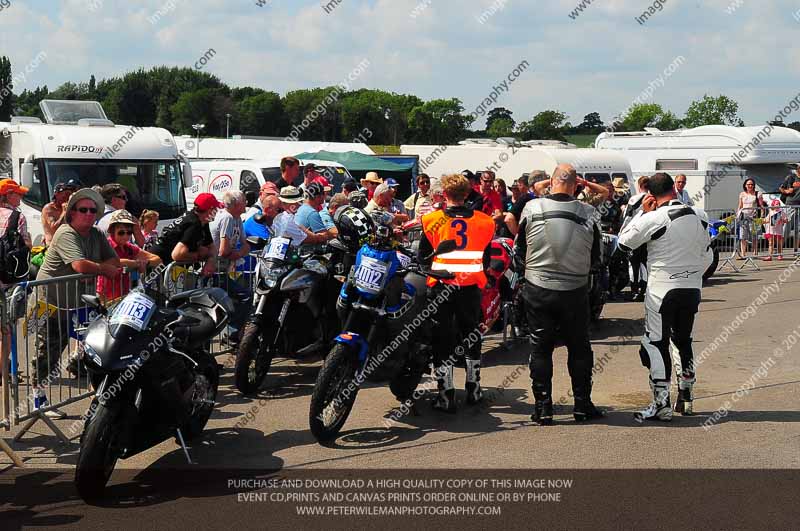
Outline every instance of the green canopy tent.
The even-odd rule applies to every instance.
[[[311,159],[333,161],[344,165],[357,181],[365,177],[367,172],[376,171],[382,179],[391,177],[398,181],[400,187],[397,194],[397,198],[402,200],[411,194],[411,182],[413,178],[414,163],[399,163],[387,161],[376,156],[372,156],[352,151],[348,152],[339,152],[319,151],[314,153],[306,152],[294,156],[299,159]]]

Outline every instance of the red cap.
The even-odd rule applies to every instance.
[[[213,194],[209,193],[201,193],[195,198],[194,203],[195,207],[199,210],[203,211],[207,211],[216,208],[222,208],[224,205],[219,201],[216,198]]]
[[[318,183],[322,186],[324,191],[331,191],[332,187],[330,183],[325,177],[320,176],[312,180],[312,184],[314,182]]]

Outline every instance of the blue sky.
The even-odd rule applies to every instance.
[[[582,0],[342,0],[328,12],[321,7],[329,1],[268,0],[262,8],[253,0],[13,0],[0,13],[0,54],[10,55],[16,72],[22,71],[40,51],[48,55],[15,89],[45,84],[53,88],[65,81],[83,81],[94,73],[98,79],[132,69],[164,64],[190,67],[211,47],[217,53],[203,68],[232,86],[253,85],[283,94],[289,90],[340,83],[365,58],[370,64],[352,80],[352,88],[368,87],[418,95],[423,98],[459,97],[470,112],[523,60],[532,65],[499,98],[496,105],[510,108],[518,122],[548,108],[566,112],[573,124],[595,110],[607,121],[625,109],[650,85],[654,101],[682,116],[690,102],[706,93],[728,95],[740,103],[740,114],[748,124],[764,123],[800,90],[800,45],[795,43],[800,25],[800,3],[794,1],[716,0],[655,0],[664,6],[642,25],[635,20],[652,3],[645,0],[594,0],[574,19],[568,16]],[[663,71],[680,58],[668,77]]]

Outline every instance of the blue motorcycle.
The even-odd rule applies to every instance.
[[[433,320],[424,312],[427,302],[426,276],[443,279],[452,278],[452,274],[445,271],[424,271],[413,262],[408,252],[393,241],[386,227],[379,227],[375,236],[358,251],[355,262],[341,291],[337,305],[344,331],[337,336],[318,376],[312,393],[309,416],[310,429],[319,443],[335,439],[348,417],[363,381],[389,382],[391,391],[401,402],[410,398],[431,363],[430,332]],[[433,255],[450,252],[455,249],[455,241],[447,240],[440,244]]]

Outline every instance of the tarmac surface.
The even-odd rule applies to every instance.
[[[352,471],[387,470],[537,469],[541,470],[728,469],[775,470],[800,468],[800,312],[800,266],[789,261],[761,265],[761,272],[718,273],[703,291],[703,301],[696,321],[694,342],[695,358],[703,358],[697,369],[695,417],[676,416],[671,423],[635,423],[631,413],[646,406],[651,397],[647,373],[638,356],[643,314],[642,303],[614,302],[606,305],[601,322],[592,330],[592,344],[596,361],[593,400],[608,416],[586,425],[572,421],[565,348],[558,348],[554,355],[554,394],[557,404],[555,426],[539,427],[531,423],[532,399],[527,365],[528,345],[520,343],[502,349],[498,336],[488,336],[484,342],[482,381],[487,396],[483,406],[465,406],[463,391],[459,391],[460,410],[453,416],[433,411],[426,398],[420,401],[417,414],[397,415],[397,403],[386,386],[368,383],[361,389],[352,412],[339,437],[328,447],[316,443],[308,428],[309,401],[320,361],[277,360],[258,397],[243,397],[233,388],[231,368],[224,371],[216,409],[203,436],[189,448],[196,465],[188,465],[180,448],[172,439],[117,465],[115,476],[162,469],[190,473],[205,467],[224,469],[300,471],[315,469]],[[71,474],[79,451],[78,436],[65,446],[40,421],[18,442],[9,442],[30,468]],[[64,408],[71,417],[54,422],[66,430],[88,405],[87,401]],[[10,460],[0,452],[0,471],[11,470]],[[463,389],[464,370],[456,368],[456,386]],[[218,362],[231,366],[229,356],[221,355]],[[8,441],[15,430],[1,435]]]

